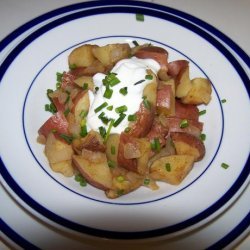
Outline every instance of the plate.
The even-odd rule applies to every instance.
[[[2,135],[1,150],[1,156],[4,164],[1,170],[5,184],[15,192],[17,196],[43,216],[58,224],[76,231],[105,237],[138,238],[172,234],[187,230],[206,222],[221,212],[235,199],[236,193],[240,193],[248,181],[249,170],[245,165],[249,152],[249,139],[242,143],[241,138],[250,138],[247,129],[249,101],[245,84],[249,81],[245,72],[231,54],[219,43],[205,32],[185,21],[154,9],[147,9],[135,7],[113,7],[107,6],[100,8],[81,11],[51,22],[34,32],[14,49],[2,65],[1,101],[5,102],[7,97],[16,101],[7,112],[1,111],[2,117],[8,118],[2,125],[2,131],[15,131],[15,145],[7,147],[11,134]],[[50,171],[42,153],[42,149],[35,141],[38,128],[47,117],[43,110],[46,89],[53,86],[55,72],[66,68],[67,55],[72,48],[82,43],[94,43],[103,44],[124,41],[131,41],[135,39],[141,43],[147,41],[160,45],[168,49],[173,60],[182,56],[192,62],[192,75],[207,76],[212,81],[214,89],[212,102],[207,109],[207,115],[204,119],[206,132],[209,138],[206,142],[207,154],[205,159],[180,187],[175,188],[164,185],[159,192],[148,192],[148,190],[139,190],[133,194],[114,201],[107,200],[99,191],[92,188],[80,190],[73,181],[65,180]],[[77,31],[80,25],[94,28],[82,37]],[[145,22],[137,22],[134,15],[140,11],[145,17]],[[241,166],[237,168],[231,167],[226,171],[219,166],[224,160],[231,166]],[[235,105],[239,105],[234,99],[240,100],[240,105],[247,109],[235,110]],[[24,62],[29,62],[30,54],[37,60],[24,66]],[[243,112],[241,125],[234,119]],[[154,27],[164,27],[164,33],[159,34]],[[213,182],[213,188],[204,200],[204,193],[210,188]],[[192,196],[196,198],[195,202],[186,207]],[[226,105],[222,105],[220,101],[223,97],[227,99]],[[166,34],[174,34],[174,36],[165,41]],[[41,55],[40,51],[46,49],[46,44],[52,45]],[[60,40],[60,44],[52,43],[55,37]],[[133,26],[133,31],[127,26],[127,22],[131,22]],[[20,161],[26,163],[20,168],[16,168]],[[180,41],[183,37],[187,38],[187,44]],[[100,29],[99,23],[109,28]],[[240,132],[232,136],[231,132],[236,130]],[[66,33],[70,33],[71,37],[64,37]],[[15,152],[15,157],[11,157],[11,152]],[[226,73],[223,77],[218,71]],[[11,72],[18,72],[14,76]],[[238,157],[231,157],[234,153]],[[46,189],[54,191],[48,193]]]

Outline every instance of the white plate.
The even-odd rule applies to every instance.
[[[244,85],[248,79],[238,63],[224,48],[204,32],[180,19],[172,17],[159,11],[126,7],[119,7],[119,12],[130,11],[134,14],[112,14],[109,7],[89,11],[64,18],[58,27],[59,22],[52,22],[26,39],[8,56],[2,67],[3,73],[8,66],[8,70],[4,73],[1,85],[1,102],[6,102],[6,98],[16,100],[6,111],[2,110],[0,115],[7,118],[1,126],[2,131],[10,131],[7,136],[2,134],[1,151],[1,157],[5,165],[1,169],[2,175],[6,184],[26,203],[43,216],[63,226],[80,232],[109,237],[137,238],[176,233],[185,230],[189,230],[193,227],[206,222],[227,207],[235,198],[238,189],[242,190],[246,183],[249,170],[245,165],[249,152],[249,134],[247,127],[249,120],[249,101]],[[51,172],[42,152],[42,148],[35,143],[37,129],[47,117],[43,110],[46,89],[54,86],[55,72],[65,70],[67,54],[72,47],[82,42],[90,42],[102,44],[118,41],[129,40],[148,41],[164,46],[170,51],[170,59],[186,57],[193,62],[191,67],[193,76],[208,75],[214,86],[213,100],[207,109],[207,114],[204,118],[205,128],[208,138],[206,142],[207,152],[206,157],[188,177],[180,187],[174,188],[164,184],[158,193],[142,189],[134,193],[114,201],[107,200],[101,192],[90,187],[80,191],[73,180],[65,179]],[[145,22],[135,22],[135,14],[139,11],[145,14]],[[81,37],[77,31],[81,27],[94,27]],[[15,131],[15,145],[8,146],[11,139],[11,131]],[[220,167],[221,162],[227,162],[231,167],[226,171]],[[235,111],[235,105],[239,105],[238,98],[244,109]],[[228,101],[223,107],[219,101],[225,97]],[[47,52],[42,54],[38,52],[47,48],[47,44],[51,45]],[[164,32],[158,33],[154,27],[163,27]],[[243,117],[241,123],[236,122],[235,116]],[[52,42],[54,37],[60,40],[60,44]],[[36,58],[35,62],[29,63],[30,56]],[[15,168],[21,161],[25,164],[20,168]],[[237,136],[231,134],[234,129],[238,131]],[[130,22],[133,26],[133,30],[126,24]],[[195,202],[189,202],[192,197],[196,197]],[[186,37],[186,42],[180,41],[182,37]],[[212,192],[207,192],[213,184]],[[64,37],[69,31],[71,36]],[[204,191],[208,195],[204,200]],[[244,145],[241,138],[246,138]],[[172,33],[171,40],[167,35]],[[98,29],[102,23],[102,30]],[[206,47],[206,53],[202,53]],[[15,151],[15,157],[11,156]],[[119,26],[114,24],[119,22]],[[16,72],[14,76],[11,72]],[[27,180],[32,175],[32,179]]]

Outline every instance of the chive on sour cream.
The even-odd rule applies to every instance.
[[[156,75],[161,66],[154,59],[139,59],[135,57],[128,59],[124,59],[118,62],[111,71],[111,79],[110,83],[115,83],[110,86],[105,83],[106,75],[102,73],[98,73],[93,76],[94,85],[100,89],[94,93],[89,90],[90,107],[87,119],[87,124],[88,130],[93,129],[91,130],[99,131],[100,126],[108,129],[112,118],[115,126],[112,126],[112,133],[122,133],[129,125],[128,116],[136,113],[139,109],[140,103],[142,102],[142,98],[144,87],[152,81],[148,76],[147,70],[151,70]]]

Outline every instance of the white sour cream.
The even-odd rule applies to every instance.
[[[155,60],[151,59],[140,59],[133,57],[129,59],[124,59],[118,62],[111,71],[113,73],[117,73],[116,77],[120,80],[120,83],[112,87],[113,93],[110,99],[103,97],[106,88],[103,84],[103,80],[106,76],[105,74],[99,73],[93,76],[93,80],[96,87],[100,87],[96,94],[95,94],[89,90],[90,103],[90,107],[89,112],[87,118],[87,126],[89,130],[91,129],[99,132],[99,127],[103,126],[107,129],[109,124],[105,125],[102,121],[98,116],[101,112],[105,112],[105,116],[112,119],[117,120],[120,116],[115,112],[115,108],[125,105],[127,106],[126,116],[120,124],[116,127],[112,127],[111,133],[121,133],[129,125],[128,116],[136,113],[139,109],[140,104],[142,101],[143,90],[145,86],[151,82],[151,80],[144,79],[147,74],[147,70],[152,70],[156,75],[159,70],[160,66]],[[98,107],[104,103],[104,102],[108,102],[108,106],[113,106],[113,110],[108,110],[107,107],[96,113],[94,110]],[[119,92],[121,88],[125,88],[123,87],[127,87],[127,95],[123,95]],[[134,85],[136,83],[142,80],[146,80],[141,83]]]

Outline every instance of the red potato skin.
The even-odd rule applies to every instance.
[[[199,110],[197,106],[195,105],[187,104],[183,104],[178,100],[176,100],[175,105],[175,117],[183,119],[187,119],[191,120],[198,121],[199,117]]]
[[[204,156],[206,151],[204,144],[200,139],[192,135],[185,133],[171,133],[171,138],[173,141],[173,142],[177,141],[181,141],[188,144],[192,147],[196,148],[199,151],[200,155],[198,159],[195,161],[197,161],[201,160]]]
[[[74,82],[74,81],[76,78],[73,74],[64,72],[62,78],[61,87],[64,91],[66,88],[66,87],[70,87],[72,88],[77,86]]]
[[[164,85],[159,89],[157,91],[157,96],[156,107],[162,107],[168,109],[170,109],[171,103],[172,89],[170,85]]]
[[[118,150],[117,161],[119,166],[124,168],[130,171],[137,172],[137,160],[135,159],[126,159],[124,156],[124,148],[125,144],[129,143],[133,143],[133,137],[130,136],[126,133],[121,133],[120,138],[120,140]]]
[[[63,134],[69,134],[68,129],[68,122],[63,113],[64,112],[59,111],[48,119],[39,129],[38,131],[39,135],[41,135],[45,136],[46,139],[50,132],[53,130],[57,131],[54,133],[57,138],[58,136],[56,135]]]
[[[59,102],[58,98],[56,97],[51,99],[53,100],[52,101],[55,106],[57,110],[57,111],[64,112],[65,110],[65,105]]]
[[[166,145],[166,137],[168,134],[168,128],[163,126],[158,120],[154,119],[154,121],[150,131],[146,136],[149,140],[150,141],[155,140],[153,139],[158,138],[162,148],[163,147]]]
[[[161,67],[161,69],[166,70],[168,69],[168,53],[165,49],[158,47],[154,46],[150,46],[148,47],[144,47],[135,52],[135,56],[138,58],[142,59],[146,59],[148,58],[153,59],[159,63]]]
[[[143,101],[140,105],[139,111],[136,114],[137,118],[135,122],[131,127],[130,131],[128,133],[130,136],[138,138],[144,137],[147,135],[150,130],[153,123],[154,117],[155,109],[152,105],[150,109],[149,109],[144,106]]]
[[[175,60],[177,61],[173,61],[169,63],[168,64],[168,75],[172,77],[174,77],[178,76],[183,69],[185,70],[188,67],[189,63],[188,61],[184,60]]]
[[[88,91],[80,91],[73,100],[73,105],[71,109],[71,113],[72,111],[74,114],[75,110],[77,104],[81,99],[87,92]]]

